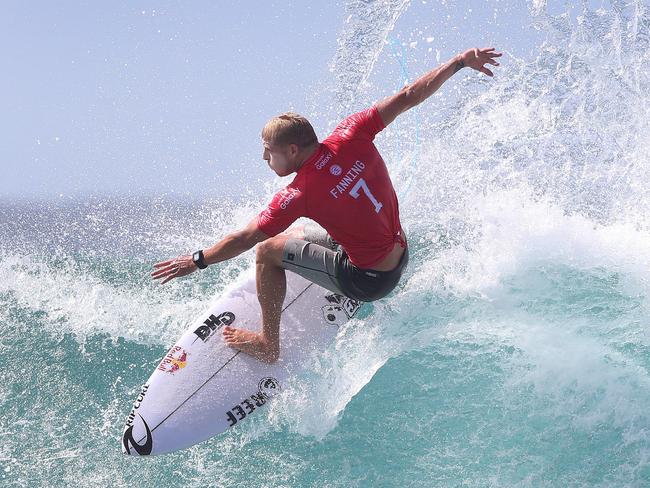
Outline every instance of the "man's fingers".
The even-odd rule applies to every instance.
[[[173,274],[167,277],[162,281],[159,283],[162,285],[166,283],[172,279],[175,278],[175,275]]]
[[[166,266],[174,262],[175,260],[173,259],[171,260],[169,260],[161,262],[154,264],[154,268],[158,268]]]
[[[173,273],[169,270],[170,271],[161,272],[157,274],[153,275],[152,274],[152,279],[156,280],[159,279],[164,278]]]
[[[184,276],[194,271],[194,268],[189,260],[191,256],[180,256],[176,258],[157,263],[154,266],[154,271],[150,274],[154,280],[159,279],[164,280],[159,284],[164,284],[174,278]]]
[[[174,265],[169,265],[168,267],[162,268],[155,271],[151,273],[152,278],[156,279],[170,272],[174,272],[173,271],[178,268]]]
[[[490,62],[494,61],[494,58],[499,57],[503,54],[501,53],[488,53],[490,54],[483,53],[482,59],[483,59]]]
[[[150,273],[153,278],[156,278],[161,275],[165,273],[170,268],[165,268],[161,269],[158,269]]]
[[[167,272],[167,276],[161,283],[161,285],[164,284],[174,278],[178,277],[179,275],[180,267],[177,265]]]
[[[480,68],[480,71],[487,75],[491,77],[493,77],[493,73],[487,68],[483,66],[483,67]]]
[[[151,273],[152,279],[156,279],[163,278],[170,274],[175,277],[179,273],[181,268],[178,263],[172,262],[173,263],[164,268],[159,269]]]

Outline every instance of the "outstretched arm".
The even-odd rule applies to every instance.
[[[502,53],[497,53],[494,48],[472,48],[456,56],[444,64],[420,77],[414,82],[404,87],[400,92],[381,101],[376,105],[383,122],[387,127],[397,116],[421,103],[438,90],[451,76],[464,67],[469,67],[490,76],[494,75],[484,64],[500,65],[494,58],[501,57]]]
[[[245,228],[241,230],[228,235],[219,242],[211,247],[203,250],[205,264],[214,264],[234,257],[250,249],[257,243],[268,239],[268,236],[258,229],[257,219],[253,219]],[[158,263],[154,265],[155,271],[151,274],[153,279],[161,279],[161,285],[175,278],[187,275],[198,269],[193,260],[191,254],[162,262]]]

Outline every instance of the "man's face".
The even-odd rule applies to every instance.
[[[295,155],[296,149],[295,145],[280,146],[270,143],[269,141],[263,140],[263,148],[264,146],[263,158],[268,164],[271,169],[279,176],[286,176],[295,171]]]

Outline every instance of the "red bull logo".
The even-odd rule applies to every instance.
[[[188,358],[188,353],[178,345],[172,347],[161,361],[157,369],[157,370],[173,374],[182,369],[186,366]]]

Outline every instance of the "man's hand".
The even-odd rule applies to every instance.
[[[174,278],[176,278],[190,274],[199,268],[194,263],[191,255],[184,256],[180,256],[174,259],[161,262],[154,264],[155,271],[150,274],[154,280],[159,279],[163,279],[159,284],[164,284]]]
[[[204,261],[205,265],[215,264],[232,258],[251,248],[257,243],[265,240],[269,237],[257,228],[257,219],[254,217],[244,229],[226,236],[221,241],[209,248],[203,249]],[[155,270],[151,273],[153,280],[162,279],[161,284],[164,284],[172,279],[190,274],[199,268],[194,263],[191,255],[181,256],[174,259],[161,262],[154,265]]]
[[[444,64],[420,77],[413,83],[405,87],[397,93],[377,103],[376,107],[385,126],[387,126],[394,121],[396,117],[408,110],[420,104],[438,90],[442,84],[463,67],[469,67],[482,72],[489,76],[493,76],[492,72],[483,65],[488,63],[496,66],[500,64],[493,59],[501,56],[503,54],[495,52],[495,48],[472,48],[452,58]]]
[[[474,69],[492,77],[493,75],[492,71],[485,67],[484,65],[488,63],[499,67],[499,63],[494,60],[494,58],[502,56],[502,53],[495,52],[495,48],[485,48],[481,49],[477,48],[472,48],[462,53],[459,57],[464,66]]]

